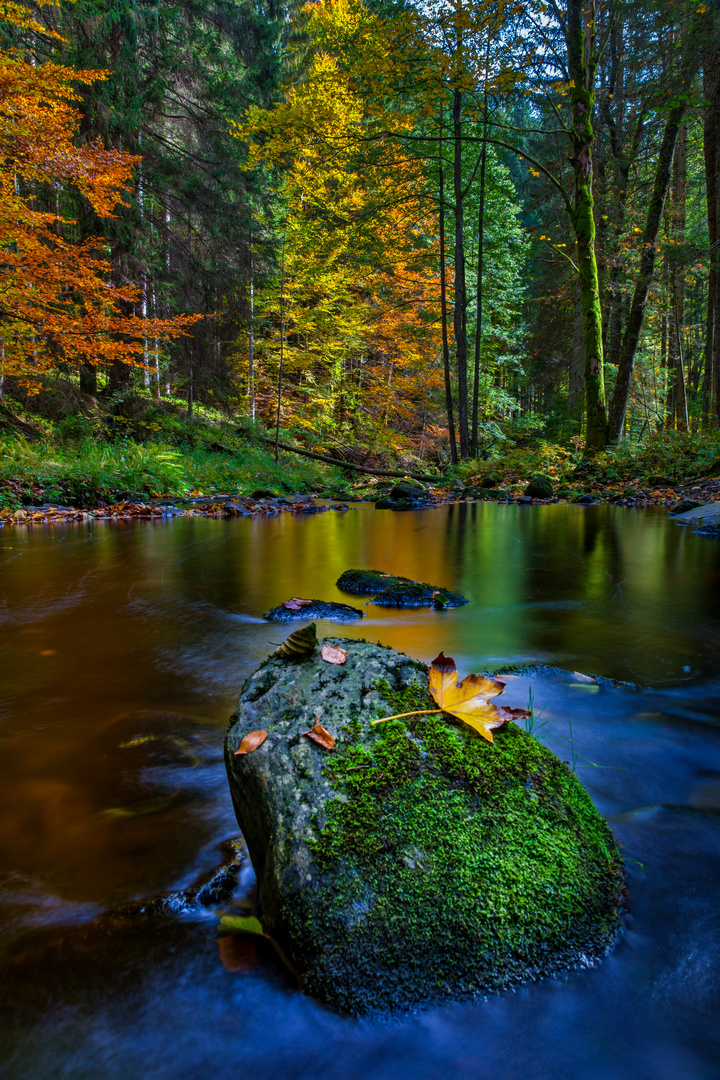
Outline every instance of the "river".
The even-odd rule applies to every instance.
[[[145,522],[96,522],[0,529],[0,1075],[5,1080],[191,1080],[245,1077],[297,1080],[515,1080],[707,1080],[720,1077],[720,545],[669,522],[665,511],[558,505],[534,507],[466,503],[401,514],[354,505],[347,513],[222,520],[191,518]],[[334,581],[349,567],[375,568],[429,581],[467,595],[467,607],[443,612],[367,608],[361,625],[318,624],[319,634],[368,637],[428,661],[441,650],[455,658],[461,675],[526,662],[547,667],[508,678],[504,704],[534,707],[536,733],[576,769],[615,832],[628,864],[628,912],[625,930],[610,955],[579,970],[502,995],[381,1021],[344,1018],[299,993],[269,958],[259,957],[234,973],[220,962],[216,908],[171,901],[221,864],[224,843],[238,835],[221,760],[224,733],[243,679],[288,631],[260,619],[266,609],[294,595],[359,603],[335,590]],[[245,861],[230,908],[250,903],[253,871]],[[143,919],[139,908],[160,894],[169,897],[166,917]],[[636,686],[590,682],[579,673],[590,673]]]

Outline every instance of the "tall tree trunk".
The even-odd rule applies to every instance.
[[[80,368],[80,387],[81,391],[92,396],[97,396],[97,371],[95,365],[88,363],[83,363]]]
[[[249,319],[248,342],[248,376],[251,416],[254,421],[256,416],[255,372],[254,357],[254,258],[252,229],[250,229],[249,238],[249,256],[250,260],[249,273]]]
[[[674,428],[676,388],[672,355],[672,337],[670,315],[669,259],[666,251],[663,260],[663,266],[660,278],[661,284],[662,309],[661,326],[661,367],[663,372],[664,388],[662,422],[662,430],[666,431]],[[666,240],[668,233],[668,222],[666,213],[665,232]]]
[[[115,358],[110,365],[107,383],[107,388],[110,393],[122,392],[128,388],[131,382],[131,369],[129,365]],[[127,253],[124,247],[119,244],[114,247],[112,252],[111,275],[114,282],[123,287],[127,282]],[[131,317],[134,313],[134,305],[126,301],[118,301],[118,306],[123,317]]]
[[[490,37],[488,32],[485,63],[485,76],[483,126],[483,137],[481,153],[478,222],[477,286],[476,291],[476,324],[472,410],[471,455],[475,458],[478,456],[479,389],[480,361],[482,335],[483,301],[484,247],[484,215],[487,148],[487,85],[489,61]]]
[[[704,421],[709,420],[705,409],[712,412],[715,427],[720,421],[720,64],[717,51],[720,47],[720,16],[711,10],[706,15],[707,31],[703,57],[704,139],[704,154],[708,227],[710,251],[710,264],[706,323],[705,372],[714,400],[712,405],[709,400],[710,394],[704,397]]]
[[[575,301],[573,317],[573,345],[570,360],[568,376],[568,414],[577,426],[581,428],[584,413],[585,391],[584,373],[585,365],[584,324],[582,300],[578,290],[575,295]]]
[[[455,235],[454,258],[455,267],[453,324],[456,349],[456,357],[458,388],[458,411],[459,449],[461,461],[469,457],[468,422],[467,353],[466,318],[466,295],[464,237],[464,194],[462,188],[462,92],[456,88],[453,97],[453,130],[454,148],[453,171],[455,207]]]
[[[677,257],[673,262],[670,280],[670,340],[675,382],[675,424],[677,431],[685,433],[688,429],[688,413],[683,340],[683,328],[685,320],[685,270],[682,254],[678,263]],[[683,245],[685,240],[687,169],[687,127],[684,122],[679,129],[673,162],[672,205],[672,224],[673,240],[676,245]]]
[[[566,17],[566,39],[571,89],[572,127],[571,133],[574,180],[574,199],[571,216],[576,239],[579,279],[583,313],[583,333],[585,352],[586,446],[591,451],[602,449],[607,443],[607,425],[603,366],[602,317],[595,243],[592,148],[594,138],[593,119],[595,74],[597,62],[595,48],[595,11],[592,3],[586,8],[586,0],[567,0]]]
[[[441,107],[439,131],[440,136],[439,183],[440,217],[439,221],[440,243],[441,320],[443,351],[443,360],[446,406],[451,457],[451,464],[457,464],[457,450],[454,419],[448,337],[445,238],[445,212],[442,126],[442,107]]]
[[[684,101],[671,108],[667,118],[657,163],[654,185],[647,212],[642,241],[642,251],[639,271],[624,335],[615,389],[613,395],[610,413],[609,437],[611,442],[618,442],[622,437],[635,362],[648,294],[655,270],[658,236],[670,180],[672,162],[679,130],[685,111]]]
[[[281,283],[280,306],[280,350],[277,389],[277,405],[275,451],[275,461],[279,462],[279,437],[281,414],[281,408],[283,376],[285,320],[284,293],[285,289],[285,253],[286,229],[283,234],[281,262]]]

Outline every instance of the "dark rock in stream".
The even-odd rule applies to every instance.
[[[300,662],[272,656],[245,681],[225,743],[226,766],[235,810],[258,880],[258,918],[302,973],[305,991],[351,1013],[415,1008],[493,991],[555,972],[604,953],[617,935],[623,891],[622,863],[610,830],[571,769],[514,722],[496,732],[493,745],[445,714],[415,715],[371,727],[371,719],[435,707],[428,693],[428,667],[393,650],[362,641],[332,638],[325,641],[348,651],[344,665],[324,663],[318,651]],[[235,756],[243,737],[254,730],[268,731],[266,740],[253,752]],[[305,736],[318,720],[336,740],[330,751]]]
[[[250,516],[250,512],[244,504],[237,501],[231,501],[224,502],[222,509],[227,516]]]
[[[434,607],[438,609],[461,606],[467,603],[466,598],[447,589],[399,576],[395,576],[372,570],[351,569],[343,573],[335,584],[339,590],[353,594],[373,596],[373,603],[384,607]]]
[[[439,610],[450,607],[458,607],[467,603],[466,598],[449,590],[419,582],[401,582],[389,585],[375,596],[371,602],[379,606],[404,608],[413,607],[433,607]]]
[[[323,619],[333,621],[347,622],[364,617],[364,612],[345,604],[336,602],[328,602],[316,599],[312,599],[310,603],[298,608],[288,608],[283,603],[271,609],[264,614],[263,618],[273,621],[283,621]]]
[[[703,504],[698,501],[690,499],[682,499],[671,507],[668,512],[670,516],[675,516],[700,507]]]
[[[388,586],[399,582],[412,583],[411,579],[373,570],[351,569],[342,573],[336,583],[337,588],[344,592],[356,595],[375,595],[380,591]]]
[[[375,509],[405,510],[423,508],[433,503],[433,497],[422,485],[408,482],[400,482],[391,488],[387,495],[377,500],[375,504]]]

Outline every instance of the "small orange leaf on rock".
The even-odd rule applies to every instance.
[[[284,608],[295,611],[300,610],[304,607],[312,605],[312,600],[293,597],[290,600],[283,603]]]
[[[317,719],[313,728],[303,733],[304,736],[314,741],[326,749],[333,749],[335,742],[334,738],[320,723]]]
[[[268,732],[265,730],[253,731],[244,736],[237,751],[235,752],[235,756],[248,754],[254,751],[266,740]]]
[[[347,657],[347,652],[340,647],[328,645],[324,645],[321,650],[321,656],[323,660],[329,663],[338,665],[345,664]]]

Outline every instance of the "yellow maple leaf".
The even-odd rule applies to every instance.
[[[469,674],[460,683],[454,659],[445,657],[442,651],[430,664],[429,691],[442,711],[449,713],[469,726],[487,740],[493,742],[492,730],[501,727],[510,720],[528,716],[527,710],[498,707],[487,699],[502,693],[505,685],[502,681],[482,675]]]
[[[492,730],[499,728],[509,721],[529,717],[530,713],[523,709],[497,706],[487,699],[502,693],[505,685],[502,681],[482,675],[471,674],[459,683],[455,661],[441,653],[430,663],[429,692],[440,708],[436,710],[416,710],[370,721],[373,725],[408,716],[432,714],[446,712],[465,723],[489,742],[493,742]]]

